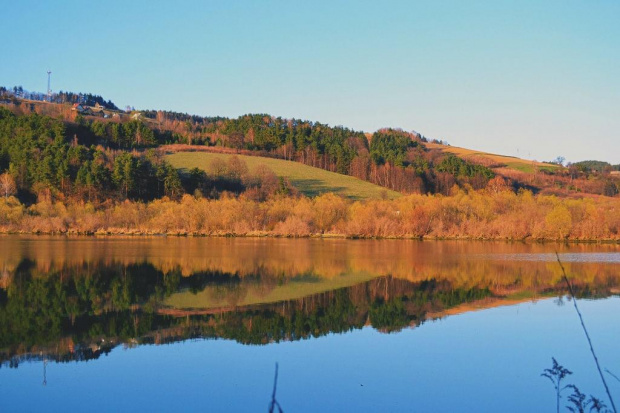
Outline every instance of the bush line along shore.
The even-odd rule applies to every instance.
[[[571,199],[540,195],[536,196],[528,191],[513,192],[508,190],[496,192],[455,189],[451,196],[408,195],[394,200],[375,200],[353,201],[328,193],[313,198],[284,196],[277,196],[260,202],[246,197],[224,195],[218,199],[209,199],[185,194],[178,202],[165,197],[148,202],[126,201],[95,207],[91,203],[80,202],[70,203],[42,201],[27,207],[14,197],[0,198],[0,233],[130,235],[262,236],[305,237],[456,239],[608,241],[620,241],[620,200],[606,197]]]

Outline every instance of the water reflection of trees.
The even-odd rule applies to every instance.
[[[239,297],[247,293],[266,294],[288,283],[322,283],[322,278],[312,273],[285,273],[258,266],[253,273],[242,274],[222,271],[202,271],[183,277],[179,268],[173,268],[165,272],[146,262],[128,264],[87,262],[80,264],[52,266],[43,269],[32,260],[24,259],[8,272],[0,289],[0,360],[5,365],[16,367],[21,361],[46,358],[60,362],[86,360],[99,357],[119,345],[131,346],[172,342],[193,338],[225,338],[248,344],[264,344],[277,341],[309,339],[331,333],[342,333],[368,325],[386,333],[419,325],[427,319],[443,315],[448,311],[467,311],[469,302],[481,307],[493,304],[507,293],[529,297],[533,283],[538,295],[558,293],[563,286],[555,283],[553,275],[542,276],[524,286],[521,271],[511,279],[504,277],[500,283],[492,276],[473,276],[477,281],[462,282],[464,278],[444,277],[438,272],[436,276],[414,281],[389,275],[380,276],[345,287],[272,303],[238,307]],[[195,293],[209,291],[231,304],[227,307],[204,309],[171,309],[163,305],[166,298],[180,291]],[[618,285],[618,277],[607,276],[573,280],[579,296],[608,296]]]
[[[506,284],[505,279],[515,279],[520,271],[522,284],[531,284],[534,280],[553,277],[562,278],[553,251],[558,251],[569,272],[573,271],[581,277],[604,277],[611,266],[606,262],[573,263],[562,257],[566,253],[620,253],[620,245],[610,244],[595,245],[589,244],[555,245],[515,243],[441,241],[379,241],[262,239],[147,237],[105,239],[72,237],[40,237],[0,237],[0,273],[12,270],[24,257],[35,261],[41,272],[90,263],[91,266],[120,264],[129,265],[147,261],[164,273],[179,269],[183,276],[210,271],[237,273],[242,277],[254,274],[258,267],[269,268],[273,273],[296,274],[313,273],[325,278],[336,277],[345,272],[365,271],[379,275],[391,274],[396,277],[417,281],[440,276],[452,279],[459,283],[477,284],[481,281],[496,280],[500,284]],[[514,255],[539,256],[549,254],[548,260],[515,261]]]

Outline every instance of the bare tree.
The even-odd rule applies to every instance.
[[[17,189],[16,186],[15,181],[12,176],[8,173],[3,173],[5,174],[0,175],[0,191],[6,199],[10,196],[15,194]]]

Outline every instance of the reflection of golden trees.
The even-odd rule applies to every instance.
[[[553,251],[557,249],[561,255],[565,253],[589,253],[620,252],[620,246],[611,244],[597,245],[586,244],[560,245],[458,241],[371,240],[251,238],[232,238],[122,237],[108,238],[11,236],[0,238],[0,265],[3,285],[8,283],[18,264],[24,259],[34,261],[38,275],[70,268],[81,268],[80,272],[87,273],[89,267],[102,264],[128,265],[147,262],[165,274],[178,270],[184,277],[199,272],[216,271],[238,275],[243,278],[249,275],[262,274],[271,279],[297,277],[305,274],[338,282],[343,274],[364,274],[365,279],[387,275],[416,282],[432,279],[448,279],[454,286],[463,288],[486,287],[498,292],[524,289],[538,291],[561,283],[561,272],[554,259]],[[564,261],[569,276],[578,283],[617,286],[620,275],[618,265],[599,262],[573,262],[567,257]],[[275,287],[259,283],[245,284],[246,291],[237,293],[259,297],[264,296]]]

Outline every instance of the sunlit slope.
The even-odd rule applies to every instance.
[[[164,304],[168,308],[180,310],[203,310],[232,307],[241,307],[245,306],[280,302],[298,299],[363,283],[377,277],[376,274],[365,272],[350,272],[331,278],[324,278],[310,273],[297,276],[290,279],[280,285],[274,285],[271,289],[260,283],[240,288],[216,286],[209,286],[196,294],[188,290],[175,293],[165,299]]]
[[[381,198],[385,194],[391,199],[398,197],[399,193],[365,181],[349,176],[331,172],[292,161],[254,156],[236,155],[247,164],[250,170],[260,165],[264,165],[271,169],[278,176],[287,178],[299,191],[308,196],[314,196],[327,192],[332,192],[353,199]],[[167,161],[178,169],[186,169],[199,168],[208,172],[212,161],[219,158],[226,162],[230,157],[235,155],[203,152],[177,152],[166,156]]]
[[[493,168],[502,167],[527,173],[531,173],[535,172],[535,168],[552,170],[559,167],[553,164],[528,160],[523,159],[511,156],[498,155],[470,149],[431,143],[424,143],[428,148],[440,150],[443,152],[451,153],[466,160]]]

